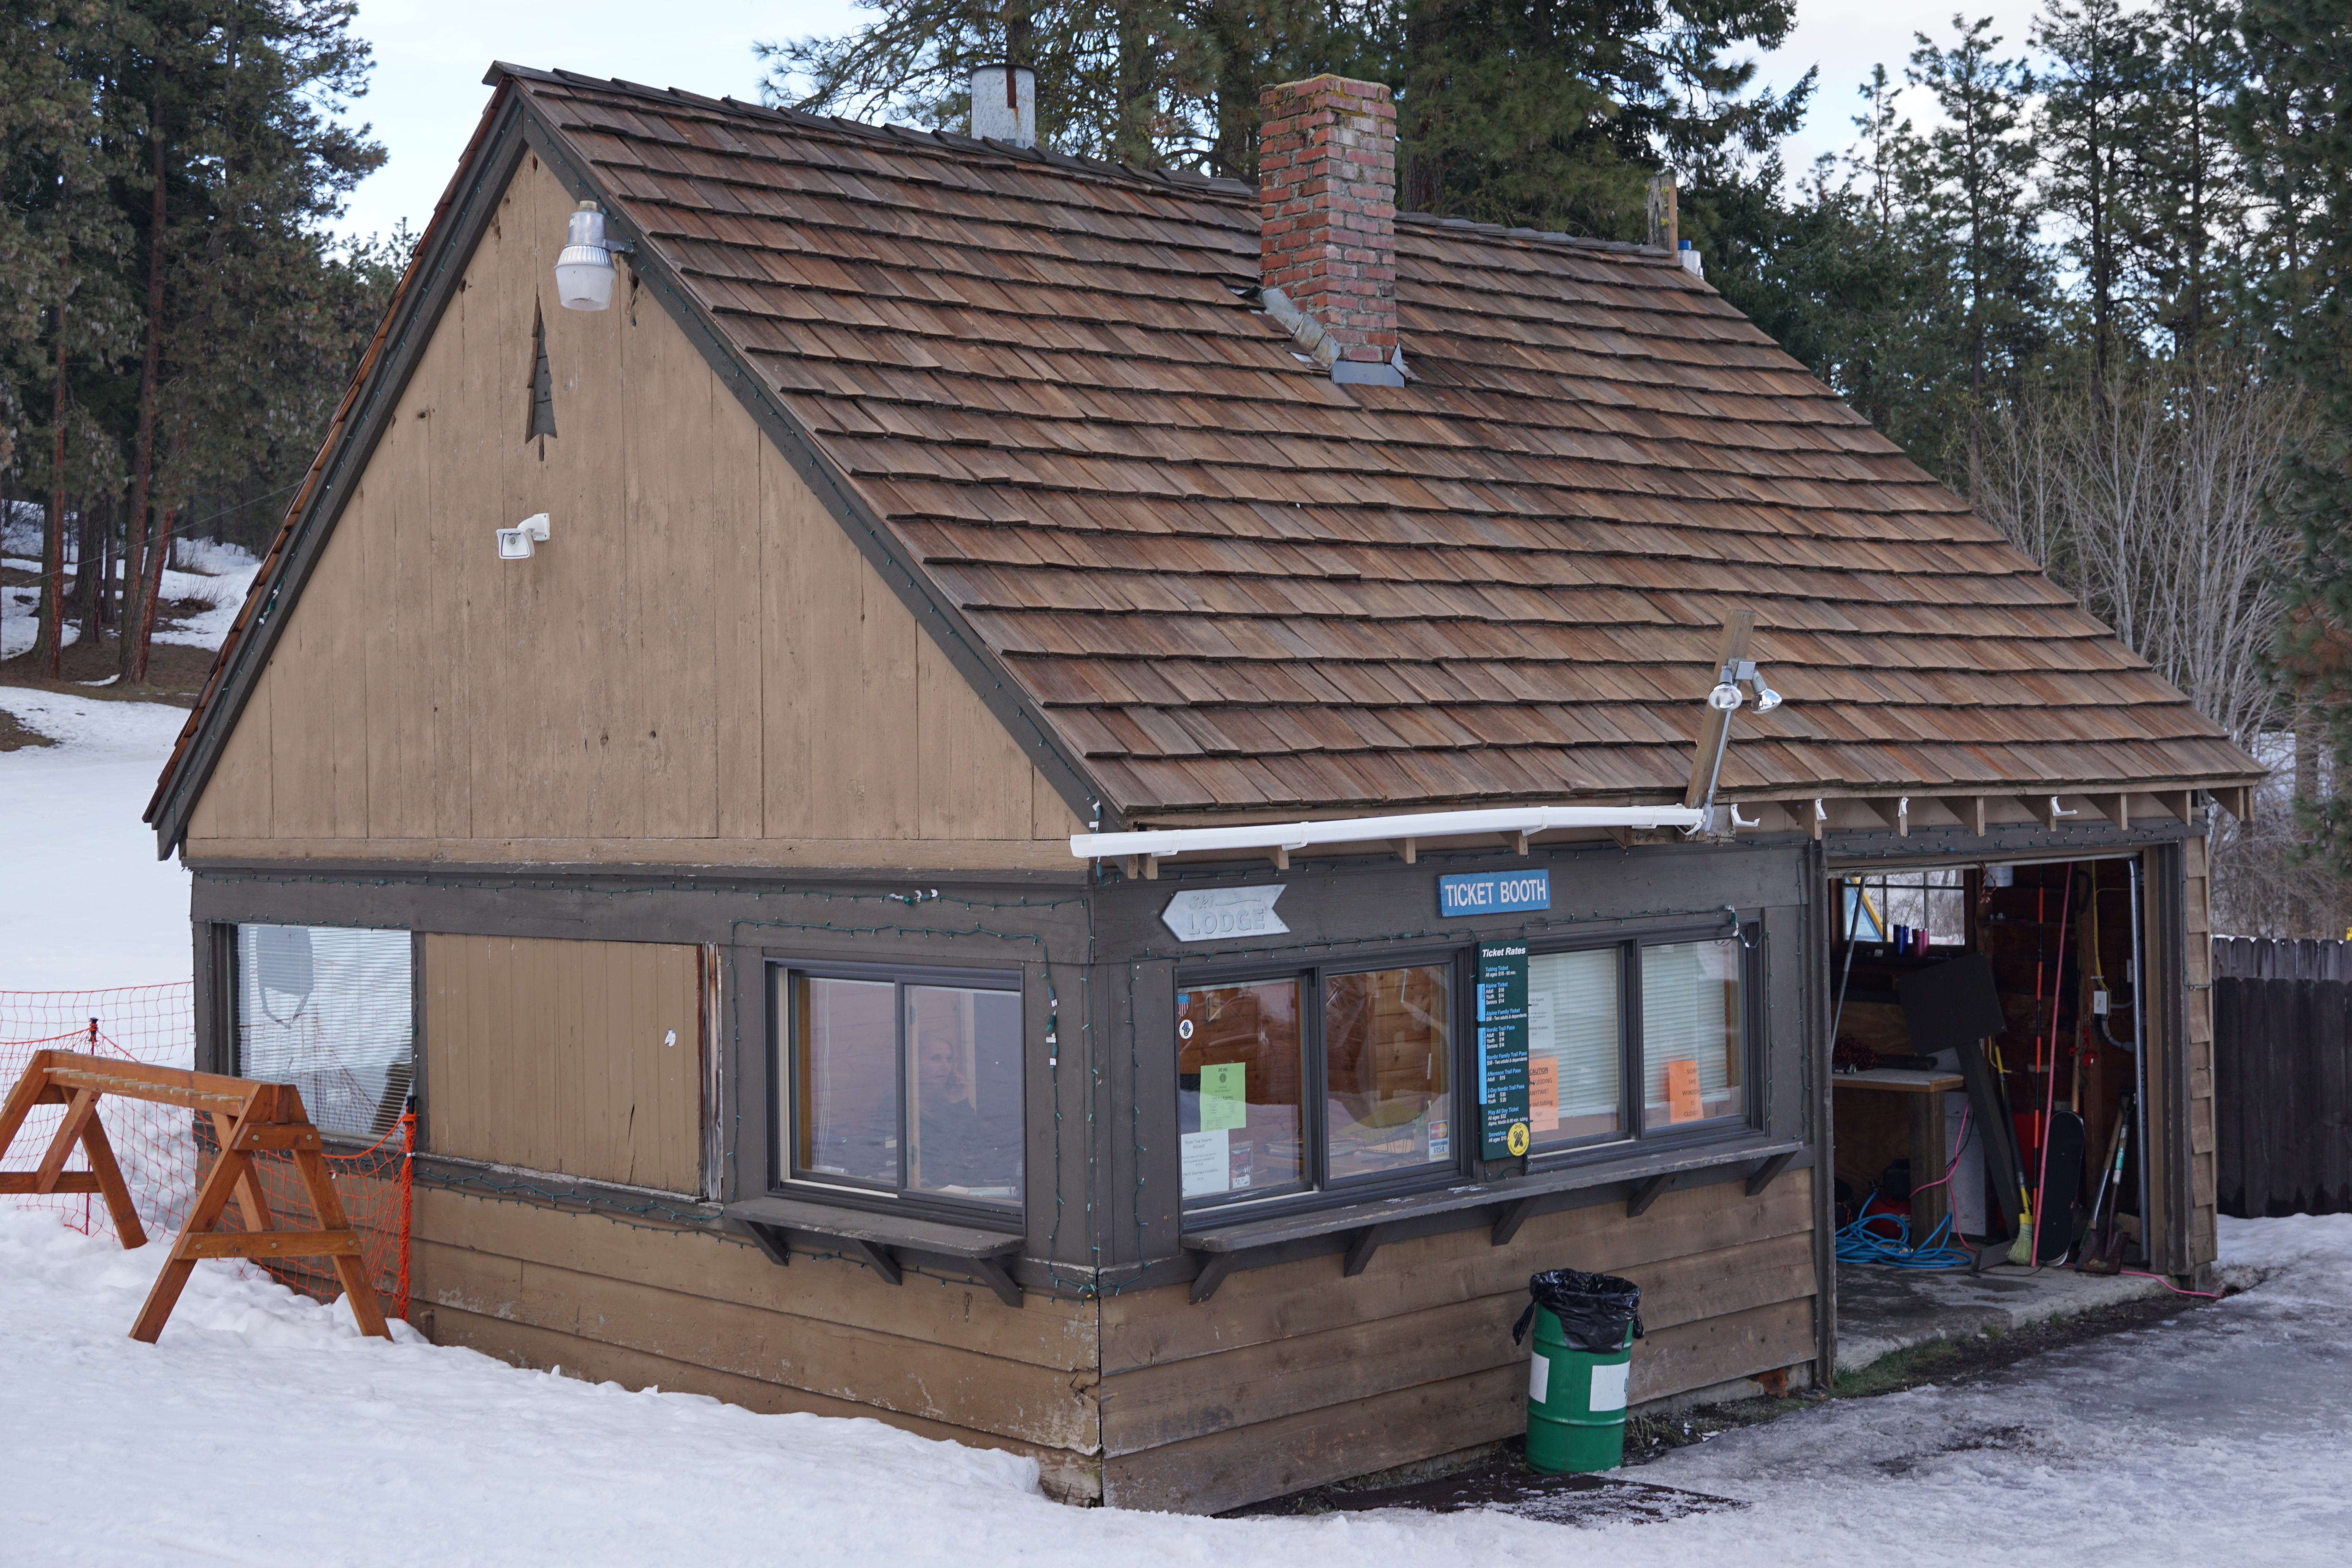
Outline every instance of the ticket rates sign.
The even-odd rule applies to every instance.
[[[1475,1018],[1480,1107],[1481,1158],[1515,1158],[1526,1154],[1529,1145],[1528,1002],[1528,949],[1524,942],[1483,942],[1478,946]]]

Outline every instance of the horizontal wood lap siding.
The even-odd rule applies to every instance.
[[[1049,845],[1060,868],[1078,822],[660,306],[627,281],[607,312],[562,310],[549,286],[571,196],[526,155],[339,518],[190,822],[192,856],[358,855],[755,864],[894,862],[856,846],[954,841],[963,864],[1003,864]],[[544,330],[558,435],[526,440],[535,320]],[[495,559],[492,531],[543,510],[552,536],[528,563]],[[817,857],[778,850],[777,841],[824,844]]]
[[[800,1255],[780,1268],[749,1245],[707,1233],[626,1225],[593,1215],[425,1187],[418,1192],[415,1215],[417,1300],[433,1305],[436,1340],[470,1345],[513,1361],[639,1385],[707,1393],[751,1408],[874,1416],[925,1436],[1012,1449],[1039,1458],[1050,1490],[1079,1500],[1098,1496],[1095,1369],[1099,1341],[1095,1305],[1031,1294],[1021,1310],[1005,1307],[984,1284],[912,1272],[894,1287],[846,1258]]]
[[[1234,1274],[1201,1307],[1176,1286],[1104,1301],[1103,1435],[1107,1499],[1116,1506],[1205,1512],[1510,1436],[1523,1428],[1527,1351],[1509,1339],[1532,1271],[1559,1266],[1623,1274],[1643,1286],[1646,1337],[1635,1350],[1630,1395],[1637,1404],[1806,1361],[1813,1354],[1811,1173],[1792,1172],[1755,1199],[1732,1183],[1669,1193],[1636,1220],[1617,1205],[1598,1205],[1531,1219],[1510,1247],[1493,1247],[1483,1227],[1384,1246],[1362,1276],[1342,1279],[1336,1258],[1323,1257]]]
[[[696,947],[432,934],[425,939],[426,1127],[428,1148],[436,1153],[681,1193],[700,1191],[700,997]]]

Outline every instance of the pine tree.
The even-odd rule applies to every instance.
[[[2352,19],[2338,0],[2249,0],[2239,18],[2249,76],[2227,119],[2257,207],[2253,303],[2266,320],[2273,359],[2297,379],[2314,403],[2319,428],[2294,447],[2273,501],[2280,516],[2301,530],[2304,561],[2287,587],[2293,611],[2279,660],[2289,696],[2320,704],[2326,714],[2338,768],[2352,765]],[[2341,870],[2352,871],[2352,806],[2341,793],[2308,812],[2319,849]]]
[[[2084,0],[2078,8],[2055,0],[2036,23],[2035,40],[2048,60],[2035,130],[2046,173],[2039,189],[2042,201],[2067,232],[2061,247],[2080,270],[2089,319],[2089,383],[2094,398],[2105,396],[2120,338],[2136,344],[2138,324],[2126,299],[2134,256],[2133,237],[2142,226],[2133,207],[2146,183],[2138,174],[2158,62],[2144,41],[2141,17],[2125,14],[2119,0]]]
[[[1958,40],[1945,49],[1918,34],[1906,79],[1932,92],[1948,122],[1905,149],[1905,195],[1917,214],[1923,263],[1945,265],[1954,295],[1929,335],[1944,335],[1966,376],[1965,423],[1968,489],[1975,490],[1981,469],[1982,421],[2006,373],[2038,353],[2047,337],[2048,268],[2037,237],[2037,211],[2030,198],[2036,158],[2032,143],[2021,134],[2035,78],[2021,59],[2000,59],[1989,18],[1970,24],[1955,16]]]

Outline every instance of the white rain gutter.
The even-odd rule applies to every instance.
[[[1131,856],[1165,858],[1193,851],[1225,850],[1297,851],[1316,846],[1384,840],[1419,840],[1475,835],[1528,835],[1565,828],[1700,829],[1712,815],[1707,809],[1664,805],[1539,806],[1424,813],[1294,823],[1071,835],[1072,856],[1090,859]]]

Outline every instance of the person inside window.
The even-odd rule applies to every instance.
[[[916,1064],[918,1123],[916,1186],[932,1190],[980,1187],[1008,1179],[996,1168],[1006,1161],[992,1157],[990,1132],[975,1104],[963,1044],[948,1033],[930,1030],[919,1037]]]

